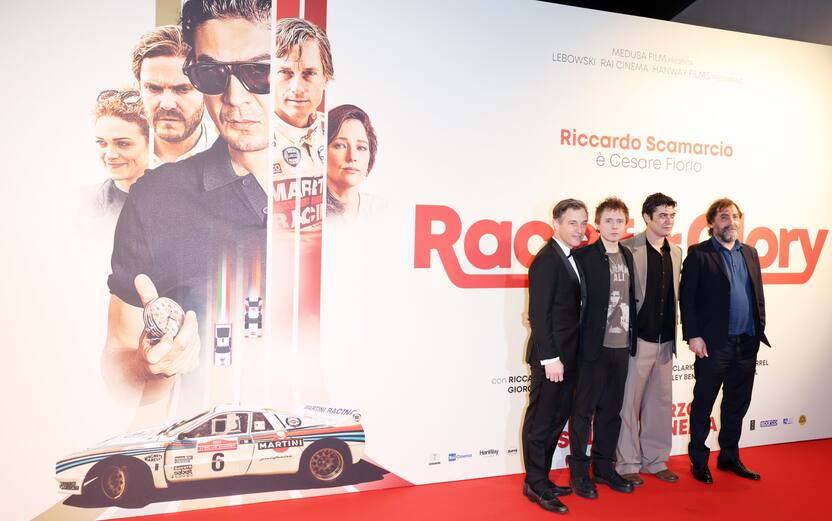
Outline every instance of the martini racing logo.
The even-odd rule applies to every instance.
[[[293,167],[297,166],[301,160],[301,152],[299,148],[291,146],[284,148],[283,153],[283,157],[287,164]]]
[[[285,449],[293,447],[300,447],[304,446],[304,439],[300,438],[291,438],[293,439],[275,440],[265,441],[257,443],[257,449]]]
[[[300,447],[304,446],[304,438],[288,438],[286,431],[280,431],[276,433],[274,440],[262,441],[257,443],[257,449],[271,449],[277,452],[285,452],[288,448],[295,447]]]

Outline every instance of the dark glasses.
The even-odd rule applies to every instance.
[[[141,101],[141,97],[139,91],[131,90],[121,91],[113,89],[109,89],[100,92],[96,100],[100,102],[113,97],[119,97],[126,105],[133,105],[137,104]]]
[[[229,63],[207,62],[186,63],[182,70],[197,90],[208,95],[221,95],[228,89],[231,74],[237,77],[245,89],[254,94],[268,94],[270,90],[270,64],[259,62],[233,62]]]

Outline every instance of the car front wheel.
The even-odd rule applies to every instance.
[[[146,487],[150,478],[149,472],[138,464],[123,460],[116,460],[105,463],[98,474],[100,489],[105,499],[113,504],[121,506],[130,506],[138,500],[142,492]]]

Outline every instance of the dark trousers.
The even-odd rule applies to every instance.
[[[577,388],[570,425],[570,443],[571,447],[569,459],[570,475],[574,477],[588,476],[591,461],[595,473],[602,475],[610,475],[614,469],[614,460],[621,424],[620,413],[622,406],[628,367],[629,353],[627,348],[602,348],[598,360],[580,363]],[[591,457],[587,456],[588,439],[591,426],[593,430]]]
[[[755,373],[757,352],[759,347],[759,341],[754,337],[748,335],[730,336],[726,346],[707,346],[709,357],[696,359],[694,364],[695,382],[690,414],[690,426],[691,440],[688,447],[688,453],[692,464],[699,466],[707,464],[710,450],[705,444],[710,430],[710,417],[720,386],[723,390],[720,427],[718,439],[720,447],[719,461],[730,462],[738,459],[738,445],[742,429],[742,422],[750,404]]]
[[[549,473],[558,440],[569,417],[574,387],[574,371],[566,369],[563,382],[555,383],[546,379],[543,366],[532,364],[529,403],[525,416],[522,431],[523,453],[526,472],[525,480],[536,492],[541,493],[549,488]]]

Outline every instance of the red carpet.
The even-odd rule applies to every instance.
[[[201,521],[279,519],[321,520],[325,519],[413,521],[547,519],[595,520],[610,519],[617,521],[751,520],[760,521],[780,519],[790,521],[831,520],[829,493],[832,486],[832,475],[826,467],[832,460],[832,439],[741,449],[743,463],[762,474],[762,481],[754,482],[715,469],[716,453],[712,454],[711,463],[714,484],[709,486],[693,481],[686,456],[671,457],[669,468],[681,476],[678,484],[667,484],[645,475],[645,484],[630,495],[618,493],[599,485],[599,500],[588,500],[572,495],[563,499],[571,511],[565,516],[545,512],[521,495],[522,475],[517,475],[311,498],[135,518],[150,521]],[[566,484],[569,472],[560,470],[551,474],[557,484]]]

